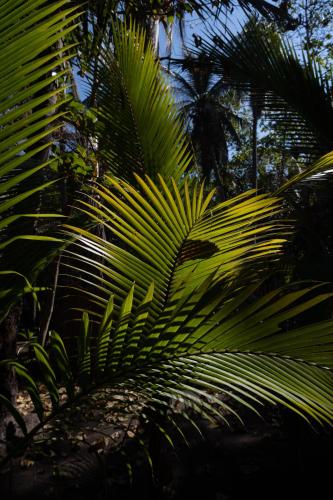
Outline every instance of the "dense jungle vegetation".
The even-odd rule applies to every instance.
[[[1,498],[84,498],[208,499],[279,498],[320,498],[332,464],[333,384],[333,205],[332,0],[137,0],[0,0],[0,484]]]

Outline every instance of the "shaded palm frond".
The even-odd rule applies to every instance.
[[[256,11],[264,17],[268,19],[273,20],[290,28],[295,28],[297,25],[297,21],[295,21],[289,13],[287,4],[285,2],[281,2],[281,5],[275,5],[265,0],[239,0],[238,2],[245,12],[252,14]]]
[[[216,31],[209,42],[204,42],[204,46],[211,61],[217,70],[228,83],[252,93],[252,100],[256,97],[263,106],[263,110],[276,121],[284,125],[288,133],[288,142],[290,147],[296,153],[303,153],[318,156],[331,150],[333,146],[333,141],[330,132],[333,122],[333,112],[331,98],[331,83],[326,80],[317,64],[304,54],[302,62],[289,42],[284,41],[280,35],[263,27],[251,19],[240,33],[235,34],[229,31],[226,35],[220,31]]]
[[[110,51],[110,47],[105,47],[98,63],[96,101],[99,119],[96,126],[99,148],[99,154],[105,170],[117,176],[132,180],[134,173],[146,173],[155,179],[158,172],[166,177],[180,178],[192,160],[191,152],[180,121],[177,116],[177,110],[167,85],[163,80],[152,48],[141,28],[134,27],[129,30],[125,25],[117,24],[114,30],[114,55]]]

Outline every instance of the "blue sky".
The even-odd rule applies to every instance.
[[[185,43],[190,48],[193,44],[193,33],[204,38],[207,36],[210,26],[214,26],[215,22],[213,18],[207,20],[205,23],[195,15],[187,15],[185,19]],[[233,13],[229,15],[227,20],[229,29],[237,31],[240,24],[244,18],[244,15],[241,9],[236,7]],[[172,48],[172,57],[177,58],[182,56],[182,44],[178,26],[174,31]],[[85,98],[87,94],[87,82],[76,74],[76,80],[78,87],[78,89],[81,99]],[[160,56],[163,57],[166,53],[166,36],[163,28],[161,26],[160,35]]]
[[[210,27],[219,24],[219,21],[215,21],[213,17],[209,18],[204,22],[195,15],[187,15],[185,19],[185,42],[190,48],[193,43],[193,33],[204,38],[208,35]],[[229,14],[227,18],[222,14],[220,17],[221,21],[227,20],[228,28],[233,31],[238,29],[239,25],[245,18],[243,11],[239,7],[235,7],[233,13]],[[172,56],[176,58],[182,56],[182,44],[178,28],[176,28],[174,34],[174,39]],[[166,37],[163,29],[161,29],[160,40],[160,55],[163,56],[166,43]]]

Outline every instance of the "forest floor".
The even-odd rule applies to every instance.
[[[170,446],[162,434],[151,429],[147,432],[140,430],[140,421],[135,417],[124,416],[118,401],[116,412],[113,403],[97,396],[94,403],[84,404],[69,411],[65,418],[56,420],[37,436],[33,445],[23,456],[13,459],[0,476],[0,500],[29,500],[60,499],[102,500],[106,499],[129,500],[141,498],[145,500],[242,500],[253,498],[257,500],[324,499],[331,488],[331,475],[333,468],[333,434],[323,430],[316,432],[298,418],[278,409],[266,410],[262,419],[241,409],[244,427],[234,418],[230,418],[230,426],[198,422],[203,430],[204,438],[187,425],[183,429],[190,446],[170,431],[170,436],[174,438],[175,447]],[[19,404],[30,417],[30,425],[34,424],[30,404],[25,394],[20,394]],[[149,452],[155,467],[153,480],[147,452]],[[137,402],[129,395],[125,403],[137,406]]]

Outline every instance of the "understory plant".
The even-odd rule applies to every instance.
[[[209,420],[226,420],[228,414],[236,415],[239,404],[257,413],[264,404],[283,405],[313,424],[331,425],[333,420],[332,347],[333,320],[308,323],[299,321],[300,315],[333,296],[328,286],[316,283],[290,284],[275,289],[267,278],[278,266],[292,226],[283,219],[282,198],[250,191],[218,204],[213,190],[207,193],[204,183],[199,183],[189,168],[193,160],[167,85],[162,80],[152,47],[141,30],[134,26],[116,25],[113,55],[99,59],[100,91],[96,93],[97,124],[96,133],[101,144],[100,157],[101,177],[84,190],[77,203],[81,226],[70,220],[63,226],[60,238],[64,248],[63,271],[74,283],[72,290],[85,306],[77,310],[81,317],[81,325],[75,348],[57,332],[51,332],[49,342],[44,346],[35,338],[28,341],[34,362],[23,363],[15,359],[3,359],[0,364],[15,370],[32,401],[40,423],[28,429],[24,418],[17,410],[15,403],[2,394],[0,402],[8,408],[21,431],[14,453],[21,452],[39,431],[54,418],[105,386],[111,388],[114,396],[130,391],[140,396],[140,413],[155,411],[173,421],[174,402],[182,401],[184,418],[198,414]],[[53,406],[46,410],[43,397],[46,390]],[[325,169],[330,160],[326,158],[312,170]],[[27,28],[32,38],[39,18]],[[125,169],[122,154],[128,165]],[[3,9],[8,2],[0,2]],[[65,389],[65,398],[59,397]]]

